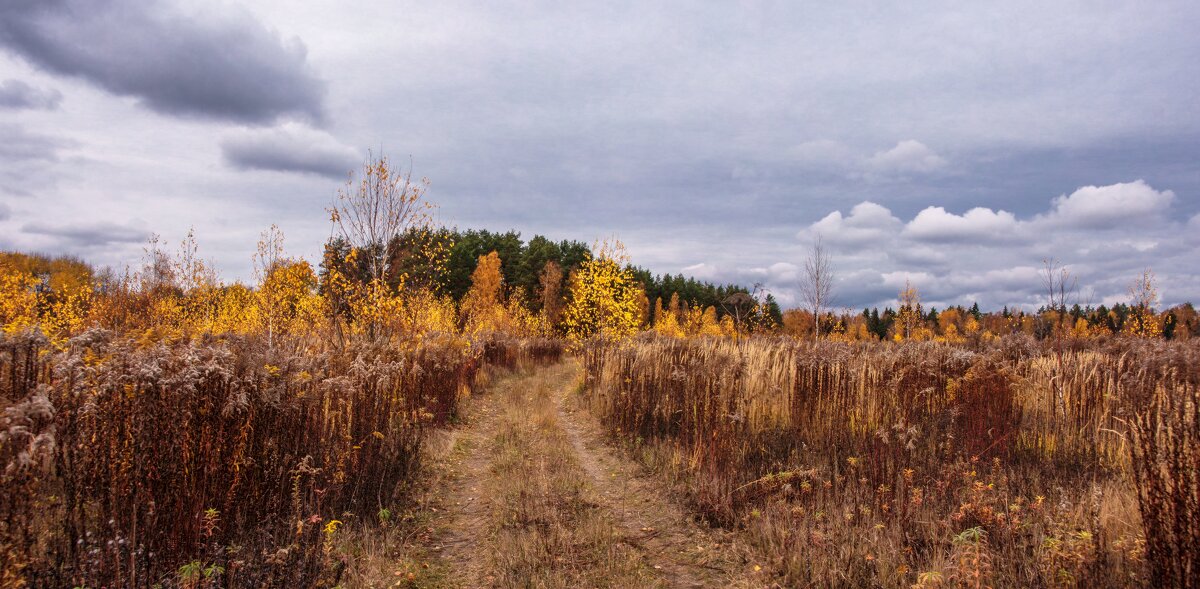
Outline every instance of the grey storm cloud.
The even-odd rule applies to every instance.
[[[42,89],[34,87],[20,80],[10,79],[0,82],[0,108],[21,109],[53,110],[59,107],[63,97],[61,92],[55,89]]]
[[[811,230],[819,230],[837,254],[844,305],[885,303],[909,275],[934,303],[1036,304],[1038,285],[1023,281],[1049,255],[1073,266],[1100,298],[1120,296],[1133,269],[1153,265],[1168,300],[1200,299],[1200,283],[1181,252],[1196,251],[1200,209],[1200,110],[1193,105],[1200,90],[1200,37],[1193,31],[1200,7],[1194,0],[968,3],[926,0],[872,6],[749,1],[733,5],[676,1],[607,3],[497,2],[402,3],[364,0],[350,10],[336,0],[260,0],[231,9],[232,0],[0,0],[0,77],[63,90],[71,108],[15,113],[24,134],[21,160],[0,157],[0,189],[38,206],[17,206],[0,228],[18,246],[40,248],[51,241],[17,231],[32,211],[63,224],[140,218],[169,240],[179,240],[191,223],[227,275],[246,277],[257,233],[274,222],[288,232],[290,245],[315,261],[329,232],[324,208],[346,169],[357,167],[367,146],[410,159],[446,224],[588,241],[615,235],[627,244],[634,261],[652,271],[768,285],[785,304],[793,297]],[[111,264],[138,253],[131,245],[102,248]],[[158,117],[121,96],[131,96],[153,109],[198,117]],[[78,90],[64,73],[105,91]],[[79,142],[68,153],[59,137]]]
[[[58,159],[58,150],[73,146],[74,142],[64,139],[31,131],[22,125],[0,123],[0,159],[16,162],[35,160],[50,161]]]
[[[63,240],[69,246],[101,246],[122,243],[133,243],[145,241],[150,235],[149,231],[135,227],[114,223],[105,222],[85,224],[68,224],[58,225],[39,222],[31,222],[22,226],[22,231],[31,234],[47,236]]]
[[[80,77],[113,93],[137,97],[150,109],[166,114],[196,116],[260,124],[288,114],[322,120],[325,85],[308,66],[306,47],[297,39],[285,39],[243,11],[207,6],[201,12],[185,13],[159,0],[10,0],[0,5],[0,43],[39,67],[57,74]]]
[[[245,130],[228,136],[222,140],[220,145],[223,156],[228,164],[238,169],[310,173],[335,178],[343,178],[362,163],[362,155],[355,149],[340,143],[330,135],[297,124],[289,123],[276,128]]]

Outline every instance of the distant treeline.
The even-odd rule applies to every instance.
[[[1200,316],[1190,302],[1160,311],[1147,309],[1153,325],[1147,325],[1136,307],[1123,303],[1096,306],[1075,304],[1067,308],[1053,309],[1044,306],[1035,312],[1009,309],[1006,305],[999,311],[983,312],[976,303],[969,307],[954,305],[940,310],[935,307],[925,308],[920,304],[912,313],[903,307],[865,308],[858,314],[827,313],[821,316],[822,332],[850,339],[956,339],[975,333],[1002,335],[1010,333],[1025,333],[1041,339],[1067,333],[1077,337],[1093,337],[1135,332],[1139,335],[1150,335],[1166,339],[1185,338],[1200,332]],[[782,323],[784,332],[797,336],[811,336],[813,322],[811,313],[800,308],[786,311]]]
[[[1140,311],[1126,302],[1108,306],[1074,305],[1056,310],[1043,307],[1034,313],[1005,307],[998,311],[982,311],[978,305],[928,309],[918,303],[915,309],[866,307],[861,313],[823,313],[821,333],[845,339],[940,339],[955,340],[977,334],[1026,333],[1042,339],[1060,333],[1092,337],[1134,332],[1146,335],[1144,315],[1151,314],[1153,321],[1148,334],[1167,339],[1186,338],[1200,332],[1200,317],[1190,302],[1167,309]],[[429,288],[460,303],[467,291],[480,256],[498,252],[507,297],[516,297],[532,312],[539,313],[544,305],[539,279],[548,262],[562,269],[560,292],[567,292],[572,271],[591,255],[589,245],[580,241],[553,241],[539,234],[525,243],[517,231],[498,232],[441,228],[431,232],[410,231],[391,241],[387,253],[394,259],[387,281],[395,287],[400,283]],[[108,269],[99,272],[77,257],[0,252],[0,264],[28,276],[38,277],[40,313],[61,302],[58,295],[92,283],[101,290],[120,277]],[[718,285],[678,275],[656,275],[641,267],[629,266],[646,293],[646,325],[657,325],[656,309],[669,308],[673,297],[683,306],[699,309],[713,307],[720,318],[727,314],[726,299],[737,293],[755,294],[740,285]],[[811,313],[800,308],[783,312],[769,294],[764,297],[769,318],[782,332],[799,337],[811,336],[814,323]],[[337,238],[326,245],[319,286],[332,263],[344,269],[350,246]],[[366,280],[365,256],[358,258],[357,272]]]
[[[562,271],[561,292],[567,292],[571,274],[585,260],[591,256],[591,249],[585,242],[572,240],[553,241],[537,234],[526,243],[517,231],[497,232],[486,230],[440,228],[434,231],[412,230],[392,240],[388,247],[388,256],[395,262],[389,266],[396,274],[387,279],[395,287],[403,280],[408,283],[431,288],[460,302],[471,286],[471,278],[480,258],[494,251],[499,255],[507,298],[519,297],[531,312],[540,312],[542,305],[540,276],[547,263],[555,263]],[[673,296],[688,307],[714,307],[720,317],[726,314],[725,301],[735,293],[752,294],[748,288],[733,284],[719,285],[679,275],[657,275],[646,269],[629,265],[635,277],[643,286],[650,308],[649,322],[653,324],[656,298],[666,307]],[[323,276],[331,263],[339,263],[349,254],[350,246],[344,240],[336,239],[328,243],[322,269]],[[768,294],[764,298],[775,325],[782,323],[782,312],[772,296]],[[368,269],[364,266],[358,269],[365,278]]]

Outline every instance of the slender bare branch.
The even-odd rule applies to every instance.
[[[831,304],[834,283],[836,275],[829,252],[824,246],[822,237],[819,233],[815,239],[809,256],[805,261],[803,274],[800,286],[801,299],[807,308],[812,311],[814,318],[814,336],[820,338],[820,317],[822,313]]]

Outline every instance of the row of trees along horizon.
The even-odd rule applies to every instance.
[[[973,333],[1001,334],[1023,332],[1042,339],[1064,329],[1077,336],[1129,333],[1160,335],[1164,338],[1187,337],[1197,332],[1198,316],[1191,302],[1153,313],[1153,302],[1131,295],[1131,302],[1095,306],[1076,303],[1055,307],[1045,304],[1033,314],[1019,309],[984,312],[977,306],[924,307],[912,287],[908,301],[902,295],[896,308],[864,308],[861,313],[822,311],[819,332],[831,337],[855,339],[927,339],[964,337]],[[387,266],[386,280],[392,288],[401,288],[402,276],[406,277],[406,287],[427,287],[461,305],[471,286],[471,278],[482,258],[495,251],[506,298],[515,298],[534,315],[546,311],[546,290],[567,293],[570,274],[593,254],[585,242],[566,240],[555,242],[539,235],[524,243],[519,233],[440,228],[431,234],[444,250],[444,265],[419,260],[410,253],[418,239],[430,239],[415,229],[395,237],[387,249],[395,261]],[[644,327],[652,328],[663,321],[659,313],[673,309],[678,313],[711,308],[719,320],[735,312],[730,300],[736,294],[751,295],[751,289],[733,284],[719,285],[680,275],[656,275],[641,267],[627,266],[653,307],[646,308]],[[108,268],[98,271],[77,257],[1,252],[0,266],[24,276],[42,298],[42,314],[52,311],[57,300],[86,286],[103,293],[120,278]],[[813,311],[802,307],[782,311],[772,295],[756,292],[765,308],[758,331],[776,331],[805,338],[814,335]],[[351,247],[345,238],[336,238],[327,243],[316,286],[324,290],[332,266],[345,267]],[[166,263],[156,240],[147,247],[147,268]],[[360,257],[357,267],[348,271],[360,281],[369,281],[369,267]],[[1155,315],[1147,321],[1142,318],[1146,307]],[[556,277],[557,287],[546,282]],[[191,236],[184,244],[195,244]]]
[[[1130,304],[1043,306],[1033,313],[1018,309],[983,312],[977,303],[971,306],[925,307],[912,285],[899,296],[897,308],[865,308],[858,315],[844,310],[820,312],[819,333],[827,337],[852,340],[879,339],[956,340],[975,334],[1027,333],[1041,339],[1063,332],[1079,337],[1125,334],[1186,338],[1198,331],[1200,320],[1191,302],[1156,312],[1144,293],[1131,296]],[[428,288],[462,306],[481,260],[494,252],[498,259],[503,301],[513,299],[532,314],[561,313],[572,273],[592,255],[592,248],[582,241],[563,240],[556,243],[538,234],[526,243],[516,231],[501,232],[439,228],[428,236],[415,229],[393,238],[387,249],[394,262],[387,264],[385,278],[390,288]],[[718,322],[737,313],[737,295],[753,295],[764,311],[752,328],[759,332],[775,332],[801,337],[813,337],[816,325],[812,308],[793,308],[783,312],[771,294],[733,284],[719,285],[679,275],[656,275],[641,267],[626,265],[645,296],[642,328],[666,331],[664,314],[673,311],[678,317],[711,309]],[[39,315],[45,315],[62,306],[63,298],[86,287],[103,294],[121,278],[109,268],[98,271],[78,257],[0,252],[0,265],[7,273],[19,273],[40,298]],[[360,256],[352,266],[346,262],[352,247],[345,238],[328,241],[314,286],[319,293],[327,290],[331,268],[340,267],[357,280],[369,282],[369,264]],[[412,256],[413,242],[431,237],[445,250],[442,264]],[[162,265],[170,263],[155,240],[147,248],[146,267],[163,275]],[[190,234],[182,249],[195,248],[195,240]],[[185,288],[164,279],[161,288]],[[248,288],[234,283],[219,288]],[[203,280],[218,282],[214,275]]]
[[[583,262],[592,258],[594,249],[584,242],[568,240],[554,242],[539,234],[525,243],[517,231],[500,232],[438,228],[433,234],[445,251],[442,261],[417,260],[405,248],[410,240],[429,238],[416,229],[394,238],[386,249],[392,260],[384,266],[384,281],[392,291],[426,289],[462,308],[482,267],[487,273],[489,256],[497,261],[494,278],[500,285],[500,304],[512,301],[533,315],[552,314],[551,333],[561,333],[560,317],[570,297],[570,281]],[[148,290],[170,291],[182,297],[191,288],[181,279],[183,252],[196,250],[196,238],[190,231],[177,257],[162,249],[157,238],[150,239],[141,271],[119,273],[109,268],[96,268],[76,256],[0,251],[0,270],[6,277],[4,294],[21,289],[35,300],[34,316],[47,320],[67,306],[126,288],[122,283],[139,282]],[[705,309],[719,320],[740,311],[746,301],[732,295],[750,295],[750,289],[732,284],[720,285],[680,275],[657,275],[644,268],[626,264],[625,270],[646,297],[641,303],[642,323],[652,326],[668,310],[684,315],[693,310],[703,316]],[[369,256],[350,256],[354,246],[340,236],[326,243],[321,264],[311,278],[301,270],[299,280],[315,294],[328,296],[335,273],[365,284],[371,282]],[[776,329],[782,323],[783,313],[771,294],[761,295],[763,314],[754,327],[761,331]],[[226,293],[259,290],[271,280],[266,275],[253,287],[236,282],[223,284],[208,265],[198,280]],[[285,269],[304,270],[305,261],[277,261],[273,270],[264,274],[285,274]],[[277,239],[280,234],[274,229],[264,234],[264,240]],[[7,309],[6,316],[17,316],[17,309]],[[14,296],[7,299],[12,303],[23,297]],[[48,325],[54,321],[28,321]],[[81,297],[81,292],[89,292],[93,296]]]
[[[600,294],[602,298],[629,288],[630,331],[651,329],[666,334],[734,335],[748,332],[779,333],[800,337],[822,336],[842,340],[937,340],[954,342],[973,337],[996,337],[1011,333],[1026,333],[1042,339],[1053,336],[1092,337],[1122,334],[1167,338],[1188,337],[1200,328],[1195,308],[1188,303],[1158,312],[1153,274],[1148,270],[1130,288],[1130,302],[1111,306],[1070,304],[1069,271],[1049,261],[1042,276],[1048,291],[1047,302],[1034,314],[1019,309],[982,312],[978,305],[925,308],[915,285],[907,284],[899,294],[896,308],[866,308],[860,313],[829,310],[834,276],[829,252],[818,242],[807,260],[800,283],[803,306],[783,312],[769,291],[732,284],[719,285],[679,275],[658,275],[630,263],[620,243],[589,245],[579,240],[553,241],[538,234],[525,243],[517,231],[462,230],[432,225],[424,192],[428,181],[416,181],[392,167],[385,157],[367,161],[359,181],[350,180],[330,208],[336,235],[326,243],[318,272],[303,260],[284,256],[282,233],[274,226],[264,232],[255,255],[256,287],[221,283],[213,265],[202,260],[194,233],[190,232],[175,257],[165,250],[157,237],[150,238],[140,272],[97,271],[77,257],[0,252],[5,325],[19,314],[34,315],[25,321],[48,327],[80,320],[94,296],[129,288],[134,281],[144,291],[174,291],[179,295],[198,286],[244,300],[268,283],[286,278],[296,288],[329,300],[324,313],[354,320],[350,284],[359,290],[374,282],[384,298],[408,291],[426,292],[442,300],[458,330],[467,328],[472,286],[485,283],[487,304],[508,308],[542,335],[568,335],[563,314],[579,292],[579,270],[596,256],[616,264],[618,283],[629,282]],[[389,213],[370,219],[373,204],[390,203]],[[295,314],[295,296],[285,305]],[[574,332],[590,335],[596,325]]]

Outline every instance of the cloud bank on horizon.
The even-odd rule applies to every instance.
[[[1194,275],[1195,254],[1200,245],[1200,213],[1188,219],[1178,217],[1173,191],[1158,191],[1141,180],[1104,186],[1086,186],[1051,200],[1047,211],[1022,219],[1007,211],[977,206],[957,215],[941,206],[929,206],[904,222],[884,206],[867,200],[856,205],[845,215],[837,210],[800,231],[796,237],[811,244],[818,236],[844,265],[839,287],[847,306],[888,305],[907,281],[917,286],[930,306],[983,304],[990,308],[1005,305],[1036,307],[1046,302],[1040,288],[1045,261],[1070,261],[1070,270],[1079,280],[1083,290],[1074,296],[1080,304],[1111,304],[1127,300],[1126,288],[1144,268],[1152,266],[1173,277],[1165,300],[1179,300],[1180,292],[1196,292],[1200,279]],[[777,264],[771,268],[750,270],[745,276],[762,276],[765,285],[784,287],[800,277],[797,264]]]
[[[1038,305],[1040,261],[1055,257],[1080,276],[1081,302],[1121,301],[1129,282],[1145,267],[1155,268],[1165,302],[1200,301],[1195,253],[1200,247],[1200,111],[1193,106],[1200,89],[1200,39],[1192,31],[1200,6],[1187,2],[1093,4],[1017,2],[997,7],[940,2],[823,7],[745,1],[734,6],[634,2],[595,8],[547,2],[422,4],[370,1],[350,12],[332,0],[296,4],[270,0],[246,6],[196,0],[12,0],[0,6],[0,247],[67,253],[112,266],[138,263],[142,242],[153,230],[176,242],[194,225],[203,251],[231,278],[248,277],[252,247],[261,229],[275,222],[285,229],[290,250],[314,259],[329,231],[324,207],[369,150],[387,153],[433,181],[431,193],[446,224],[588,240],[617,233],[638,263],[655,271],[766,286],[785,304],[794,302],[799,269],[811,240],[819,233],[836,256],[838,304],[853,307],[891,303],[906,279],[914,281],[931,304]]]

